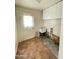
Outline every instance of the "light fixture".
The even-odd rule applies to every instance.
[[[42,1],[40,0],[35,0],[39,3]]]

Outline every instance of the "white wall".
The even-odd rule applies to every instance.
[[[61,25],[60,36],[60,41],[59,52],[58,59],[63,59],[63,21],[61,19]]]
[[[18,36],[17,37],[19,42],[24,41],[22,40],[26,40],[35,36],[35,32],[39,30],[38,29],[43,25],[43,21],[42,14],[43,16],[42,11],[32,9],[26,8],[20,6],[16,6],[16,11],[15,9],[16,13],[16,17],[17,29],[17,34]],[[23,15],[30,15],[34,17],[34,28],[30,29],[25,28],[23,24]]]
[[[58,35],[56,36],[60,36],[60,31],[61,19],[59,17],[58,19],[54,19],[50,20],[52,19],[46,20],[44,20],[44,24],[48,31],[49,32],[50,32],[50,28],[53,28],[53,34]]]
[[[62,29],[63,25],[61,18],[62,20],[62,6],[63,2],[62,1],[56,4],[57,5],[52,6],[47,9],[43,10],[43,14],[44,24],[49,30],[51,27],[54,27],[53,33],[56,35],[60,36],[60,43],[59,52],[58,59],[63,59],[63,47],[62,49],[63,45],[63,27]]]
[[[48,8],[43,11],[43,19],[46,19],[44,20],[49,19],[61,18],[62,16],[62,1],[58,3],[53,6],[52,6]]]
[[[43,13],[44,25],[45,26],[47,27],[48,31],[50,31],[50,28],[53,28],[53,33],[58,36],[60,36],[60,29],[61,25],[62,13],[62,1],[58,3],[44,10],[43,9]]]
[[[17,23],[15,21],[15,54],[17,52],[18,44],[17,33]]]

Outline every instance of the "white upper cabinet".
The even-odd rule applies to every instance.
[[[43,18],[44,20],[49,19],[51,19],[62,18],[62,1],[58,3],[44,10],[43,11]]]

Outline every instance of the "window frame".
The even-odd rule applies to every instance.
[[[34,26],[34,17],[31,15],[23,15],[23,24],[24,28],[33,28]],[[27,24],[25,24],[25,22],[28,23],[24,20],[28,20],[28,16],[29,18],[30,16],[32,18],[32,22],[30,19],[30,17],[29,19],[31,22],[31,25]],[[27,19],[24,19],[24,17],[27,17]],[[29,22],[30,21],[28,21],[28,22]]]

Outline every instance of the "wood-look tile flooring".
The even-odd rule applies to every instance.
[[[18,49],[17,50],[16,59],[57,59],[47,46],[45,46],[41,40],[37,38],[33,38],[28,40],[27,40],[19,43]]]

